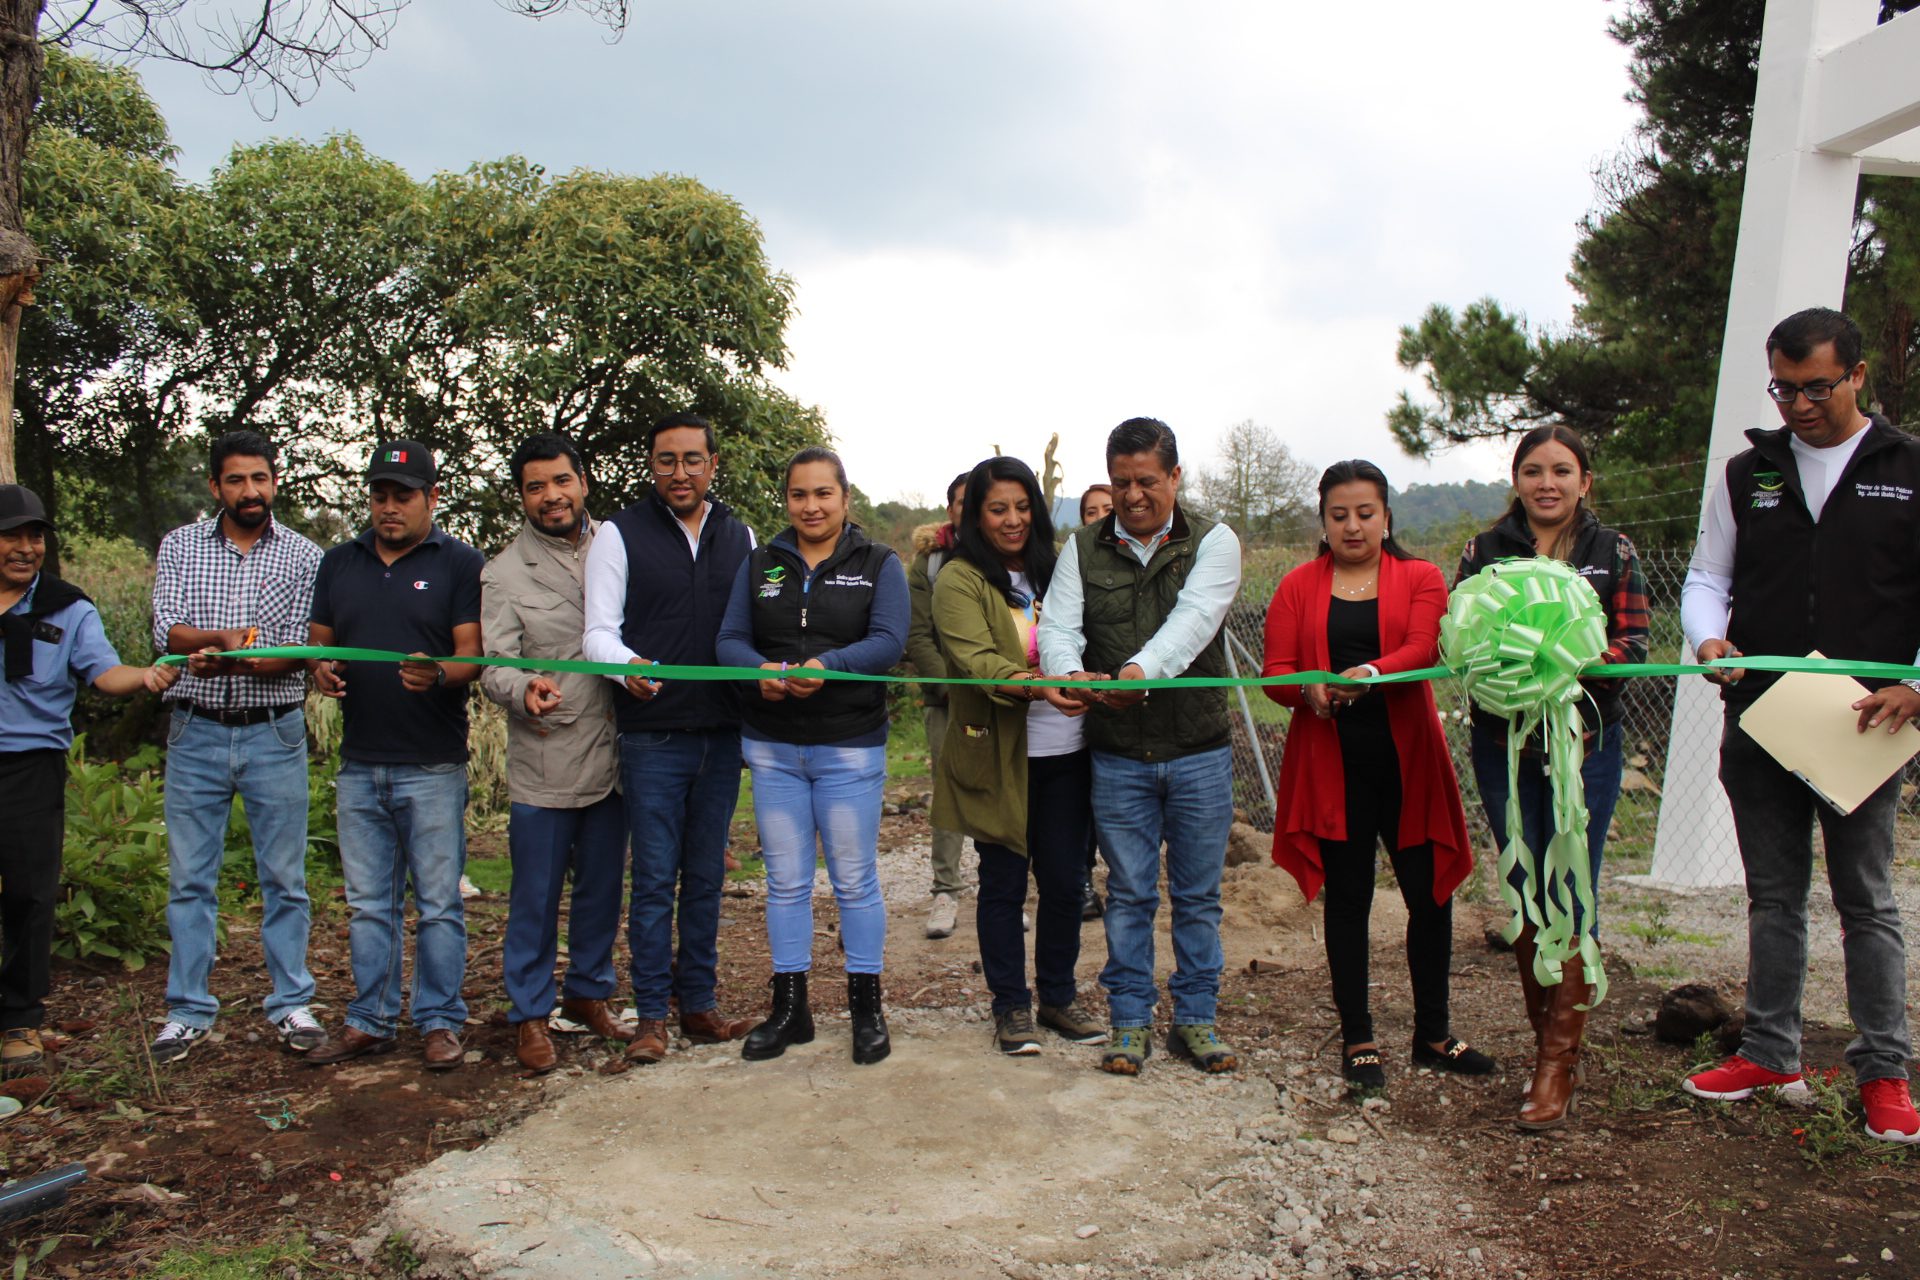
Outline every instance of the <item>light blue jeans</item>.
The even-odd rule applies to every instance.
[[[465,764],[368,764],[344,760],[337,776],[338,826],[347,900],[351,911],[349,942],[356,992],[348,1007],[345,1023],[369,1035],[392,1037],[400,1014],[406,894],[410,880],[417,912],[416,951],[410,1007],[413,1024],[423,1034],[439,1029],[460,1030],[468,1012],[461,992],[466,960],[466,933],[459,884],[466,858],[464,815],[469,793]]]
[[[882,973],[886,922],[877,869],[877,839],[886,779],[885,747],[802,746],[743,738],[742,751],[752,775],[756,819],[768,875],[767,926],[774,972],[805,972],[811,969],[813,929],[812,896],[817,848],[824,847],[828,873],[839,907],[846,973]]]
[[[276,1021],[313,1000],[315,985],[306,965],[311,912],[305,882],[308,806],[307,744],[304,717],[298,709],[257,725],[230,727],[174,707],[168,724],[164,801],[169,853],[170,893],[166,916],[172,944],[166,995],[170,1019],[195,1028],[211,1028],[221,1006],[208,989],[216,951],[218,884],[233,799],[241,797],[253,843],[255,872],[262,896],[261,940],[272,986],[263,1004],[267,1018]]]
[[[1154,920],[1159,898],[1160,850],[1164,839],[1175,967],[1168,984],[1175,1024],[1213,1024],[1222,967],[1220,885],[1233,814],[1231,748],[1223,748],[1151,764],[1103,751],[1093,752],[1092,797],[1094,816],[1109,869],[1109,896],[1104,922],[1110,956],[1101,975],[1114,1028],[1150,1026],[1156,1001]]]

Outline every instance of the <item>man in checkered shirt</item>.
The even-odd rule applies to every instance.
[[[277,448],[258,432],[236,431],[216,439],[210,451],[209,489],[218,507],[213,517],[173,530],[159,547],[153,596],[154,642],[161,651],[190,655],[187,673],[169,690],[165,799],[170,861],[168,1020],[150,1048],[156,1062],[178,1061],[211,1030],[220,1005],[208,990],[216,943],[217,888],[233,797],[241,796],[251,836],[262,905],[261,939],[272,986],[264,1001],[265,1014],[289,1050],[303,1054],[324,1041],[324,1032],[308,1010],[315,984],[307,969],[309,902],[305,885],[308,785],[304,663],[287,659],[232,659],[212,655],[241,648],[305,644],[320,548],[273,518]]]

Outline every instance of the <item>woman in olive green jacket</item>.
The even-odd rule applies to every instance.
[[[979,464],[968,478],[955,553],[934,583],[931,618],[949,675],[1003,683],[949,686],[948,723],[935,780],[933,824],[972,836],[980,859],[976,920],[983,975],[992,994],[996,1045],[1004,1054],[1033,1054],[1040,1048],[1026,975],[1022,912],[1030,873],[1038,891],[1033,950],[1040,1023],[1078,1044],[1102,1041],[1106,1028],[1075,999],[1074,970],[1079,954],[1081,886],[1090,823],[1090,758],[1079,719],[1055,707],[1028,683],[1039,670],[1033,637],[1054,564],[1052,528],[1043,496],[1031,470],[1016,458],[999,457]]]

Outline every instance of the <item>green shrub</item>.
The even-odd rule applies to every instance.
[[[141,970],[150,958],[169,949],[165,912],[169,895],[167,851],[161,778],[153,771],[160,759],[153,747],[144,747],[123,763],[89,762],[84,756],[84,737],[79,737],[69,754],[62,892],[55,909],[55,954],[68,959],[113,958],[130,970]]]

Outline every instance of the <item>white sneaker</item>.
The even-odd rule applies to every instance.
[[[176,1021],[168,1021],[148,1048],[154,1063],[171,1063],[185,1058],[193,1046],[207,1036],[210,1031],[206,1028],[191,1027]]]
[[[459,892],[462,900],[470,900],[484,896],[483,891],[471,881],[469,877],[463,873],[460,878],[459,885]]]
[[[274,1024],[285,1047],[291,1052],[304,1054],[324,1044],[327,1038],[324,1029],[305,1006],[292,1010]]]
[[[939,939],[951,936],[955,929],[957,921],[957,904],[952,893],[934,893],[925,929],[925,936],[930,939]]]

